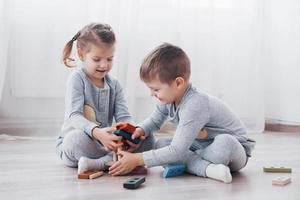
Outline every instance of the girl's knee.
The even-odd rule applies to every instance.
[[[80,142],[80,140],[83,141],[81,135],[81,133],[77,132],[72,132],[68,134],[64,137],[62,145],[62,149],[61,150],[65,152],[73,151],[77,146],[78,149],[78,145]]]
[[[61,159],[62,160],[64,165],[68,167],[76,168],[78,165],[78,160],[74,159],[74,156],[72,159],[66,152],[62,152]]]
[[[69,133],[65,136],[61,145],[61,149],[60,149],[62,153],[61,157],[65,162],[67,166],[71,166],[71,167],[76,165],[77,167],[77,163],[79,159],[82,155],[85,150],[89,145],[87,140],[90,140],[87,135],[81,132],[72,132],[70,133]]]

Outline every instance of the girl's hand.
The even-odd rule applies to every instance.
[[[122,156],[121,160],[118,161],[112,165],[109,169],[109,174],[115,176],[120,175],[127,174],[132,171],[135,167],[144,165],[144,160],[143,162],[142,154],[136,154],[123,151],[119,151],[117,154]]]
[[[106,128],[94,128],[92,132],[92,136],[96,139],[100,141],[102,143],[106,150],[109,150],[116,151],[118,147],[122,146],[122,143],[118,143],[116,142],[120,141],[122,137],[121,136],[117,136],[112,133],[117,130],[116,129],[115,127],[108,127]]]

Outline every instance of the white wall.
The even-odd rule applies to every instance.
[[[289,122],[295,122],[300,124],[300,44],[300,1],[296,0],[283,1],[279,0],[265,0],[264,15],[264,21],[262,61],[262,66],[264,70],[265,90],[265,114],[267,118]]]
[[[156,13],[156,21],[152,21],[152,11],[160,1],[145,1],[137,3],[132,3],[132,7],[137,13],[129,12],[126,2],[120,4],[116,1],[104,1],[107,9],[106,14],[100,21],[106,21],[116,28],[116,33],[119,38],[114,73],[119,75],[119,80],[125,87],[125,92],[132,112],[138,121],[142,120],[152,111],[155,101],[149,97],[147,88],[138,81],[138,67],[143,56],[158,43],[158,39],[180,42],[190,57],[195,71],[200,72],[192,74],[192,80],[195,86],[208,91],[233,106],[240,116],[249,122],[249,118],[254,119],[263,116],[264,111],[267,118],[300,123],[300,35],[300,1],[296,0],[281,1],[277,0],[249,1],[242,2],[238,0],[230,2],[215,1],[215,6],[212,2],[187,1],[186,8],[181,3],[173,5],[181,15],[178,32],[169,32],[161,30],[177,27],[171,15],[162,22],[168,27],[155,26],[159,21],[159,14],[166,14],[164,9]],[[9,55],[6,70],[2,70],[0,83],[4,81],[4,85],[0,87],[3,91],[0,96],[0,127],[6,126],[10,127],[30,121],[31,125],[49,124],[58,130],[63,117],[64,107],[64,92],[65,80],[69,72],[59,63],[60,53],[65,42],[84,24],[94,18],[99,19],[96,6],[91,7],[95,16],[88,18],[85,10],[81,13],[76,13],[74,8],[67,12],[65,6],[60,6],[59,12],[49,19],[49,13],[38,11],[31,16],[29,12],[31,4],[23,3],[28,9],[11,5],[7,13],[13,16],[9,22],[14,34],[10,35]],[[63,31],[55,26],[60,15],[64,15],[69,21]],[[29,0],[39,6],[50,7],[60,3],[64,1],[47,1],[49,5],[44,5],[37,0]],[[264,105],[260,106],[263,98],[248,98],[255,94],[261,96],[257,88],[264,90]],[[117,12],[111,15],[116,16],[119,11],[124,11],[128,18],[122,16],[110,19],[110,11]],[[198,15],[198,9],[194,8],[198,2],[203,13]],[[73,18],[76,14],[83,20],[74,22]],[[16,0],[6,0],[7,4],[20,3]],[[27,30],[36,30],[34,37]],[[162,3],[166,8],[170,7],[167,1]],[[31,53],[43,56],[24,56]],[[76,7],[84,7],[86,0]],[[52,43],[45,51],[45,43]],[[37,71],[41,73],[38,79],[35,75]],[[47,24],[39,19],[47,18]],[[197,22],[198,30],[192,28]],[[60,35],[55,40],[53,35]],[[262,76],[264,83],[259,82]],[[143,23],[136,26],[139,21]],[[46,68],[41,65],[51,66]]]

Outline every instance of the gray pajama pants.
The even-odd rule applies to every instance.
[[[248,158],[245,151],[244,147],[240,143],[234,136],[227,134],[221,134],[216,136],[211,144],[204,148],[199,148],[200,145],[197,146],[197,142],[193,144],[193,148],[196,151],[188,151],[187,155],[183,156],[185,159],[181,161],[186,164],[187,169],[185,170],[189,173],[202,177],[206,177],[206,169],[208,165],[212,163],[215,164],[222,164],[228,166],[232,172],[238,171],[244,167],[247,163]],[[171,143],[171,139],[162,138],[157,141],[155,148],[159,148],[167,146]]]
[[[65,165],[71,167],[77,167],[79,159],[83,156],[88,158],[97,159],[101,158],[104,162],[107,161],[112,161],[112,152],[105,150],[103,145],[98,141],[92,138],[86,134],[77,130],[73,130],[75,131],[69,133],[63,138],[58,138],[56,144],[56,151]],[[141,152],[150,150],[154,148],[155,144],[155,140],[153,136],[149,136],[143,143],[136,152]]]

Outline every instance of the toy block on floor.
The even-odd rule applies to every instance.
[[[137,189],[141,184],[145,182],[145,177],[135,177],[131,178],[125,182],[123,183],[123,187],[129,189]]]
[[[292,169],[291,168],[281,167],[263,167],[264,172],[279,173],[291,173],[292,171]]]
[[[78,179],[93,179],[101,176],[105,173],[102,171],[88,171],[78,174]]]
[[[133,134],[136,128],[136,127],[128,123],[121,123],[116,126],[117,130],[122,130],[127,132],[131,134]]]
[[[125,139],[135,144],[137,144],[141,141],[140,140],[136,138],[134,139],[131,138],[131,134],[125,131],[121,130],[118,130],[113,133],[116,134],[114,135],[121,136]]]
[[[132,171],[125,175],[147,175],[148,173],[148,169],[145,167],[141,166],[137,166],[137,167],[132,170]]]
[[[272,180],[272,182],[273,185],[278,185],[282,186],[287,184],[291,182],[291,177],[278,177]]]
[[[178,176],[182,175],[184,173],[186,166],[183,164],[170,164],[166,166],[163,173],[163,177],[166,178]]]

